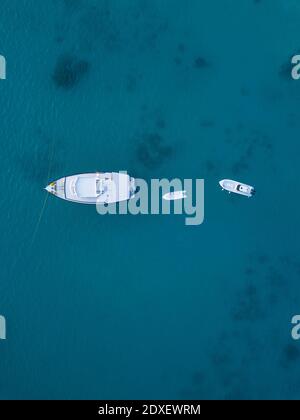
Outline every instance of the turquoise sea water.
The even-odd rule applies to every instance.
[[[0,81],[1,137],[1,221],[0,314],[7,318],[7,341],[0,341],[0,398],[174,399],[235,398],[300,398],[300,344],[290,339],[291,317],[300,311],[299,278],[300,271],[298,206],[299,200],[298,166],[299,152],[300,82],[289,79],[289,60],[300,48],[300,4],[294,0],[187,0],[43,0],[0,0],[0,51],[7,59],[7,80]],[[99,216],[91,206],[82,206],[49,197],[39,221],[46,194],[43,190],[48,181],[65,175],[100,170],[109,171],[126,169],[132,176],[146,178],[205,178],[205,223],[197,227],[187,227],[182,216]],[[258,193],[254,199],[227,195],[217,186],[220,178],[233,178],[255,185]],[[152,136],[160,139],[159,147],[153,147]]]

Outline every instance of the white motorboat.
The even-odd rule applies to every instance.
[[[183,199],[187,197],[185,189],[184,191],[176,191],[167,193],[163,195],[163,199],[169,201]]]
[[[56,181],[50,183],[45,189],[50,193],[65,200],[85,204],[108,204],[128,200],[134,196],[135,188],[135,180],[126,173],[120,172],[105,172],[107,173],[98,172],[96,173],[88,173],[64,177]]]
[[[242,195],[249,197],[252,197],[255,193],[255,188],[251,186],[243,183],[228,179],[224,179],[220,181],[219,182],[219,183],[222,188],[222,190],[226,190],[230,192]]]

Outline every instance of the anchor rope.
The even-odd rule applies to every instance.
[[[37,222],[34,229],[30,244],[30,250],[33,245],[39,229],[41,221],[45,211],[47,202],[48,200],[49,194],[47,191],[47,194],[43,202],[43,204],[41,208]],[[54,136],[51,144],[49,166],[48,164],[47,180],[47,184],[49,183],[51,170],[52,169],[52,165],[54,153],[54,143],[55,141]]]

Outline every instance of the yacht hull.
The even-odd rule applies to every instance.
[[[219,183],[223,190],[225,190],[229,192],[229,193],[233,193],[249,197],[252,197],[255,193],[255,188],[251,186],[243,183],[228,179],[224,179],[220,181],[219,182]]]
[[[173,191],[175,192],[170,192],[163,195],[163,199],[169,201],[173,201],[183,199],[187,197],[186,192],[187,191]]]
[[[118,202],[128,200],[134,196],[135,186],[134,178],[131,178],[127,173],[119,172],[98,172],[96,173],[86,173],[64,177],[50,183],[45,189],[50,193],[64,200],[84,204],[109,204]]]

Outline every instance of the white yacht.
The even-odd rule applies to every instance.
[[[183,199],[187,197],[185,189],[184,191],[176,191],[167,193],[163,195],[163,199],[169,201]]]
[[[126,173],[118,172],[98,172],[96,173],[88,173],[64,177],[56,181],[50,183],[45,189],[50,193],[65,200],[85,204],[106,204],[114,203],[130,199],[134,196],[135,188],[135,180]]]
[[[251,186],[243,183],[228,179],[224,179],[220,181],[219,182],[219,183],[222,188],[222,190],[226,190],[230,192],[242,195],[249,197],[252,197],[255,193],[255,188]]]

